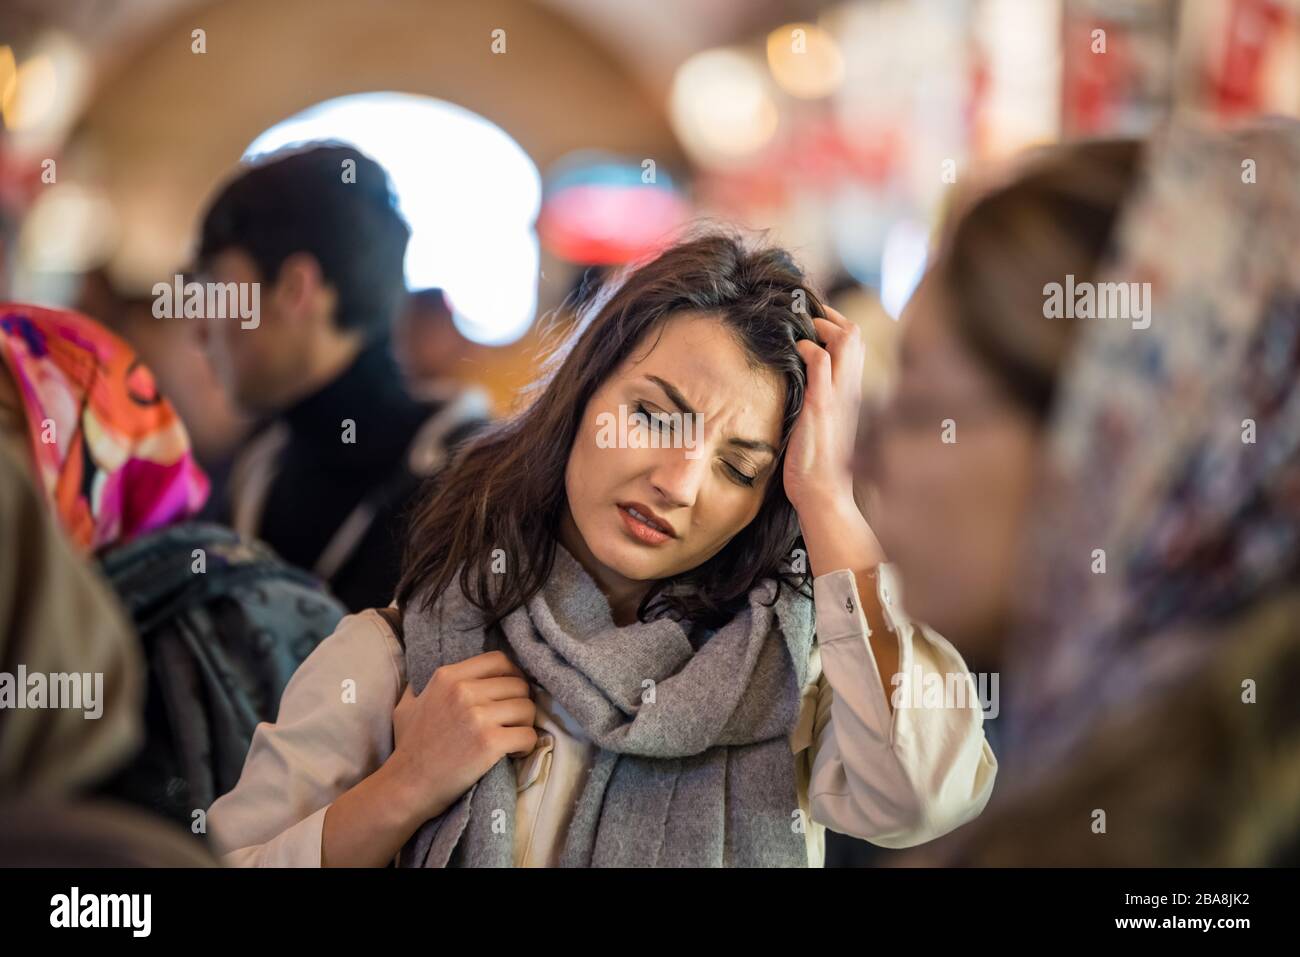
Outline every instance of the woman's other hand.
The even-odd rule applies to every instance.
[[[502,651],[491,651],[437,669],[421,693],[416,695],[408,684],[394,711],[394,751],[389,760],[416,816],[426,819],[439,815],[505,755],[527,755],[536,747],[535,708],[525,676]]]

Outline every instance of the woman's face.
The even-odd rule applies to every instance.
[[[875,429],[872,478],[876,479],[880,505],[874,529],[901,575],[907,611],[953,641],[969,658],[986,665],[994,659],[1009,620],[1019,548],[1039,450],[1038,431],[1032,417],[1004,398],[990,374],[962,344],[943,314],[943,303],[928,276],[909,304],[903,320],[898,387]]]
[[[695,568],[716,554],[758,514],[769,482],[781,480],[776,470],[785,398],[784,381],[772,371],[754,367],[743,348],[719,320],[692,312],[672,317],[637,346],[591,398],[583,414],[565,473],[568,504],[563,541],[608,593],[630,596],[655,581]],[[647,527],[644,517],[663,530]]]

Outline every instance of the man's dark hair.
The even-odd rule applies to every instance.
[[[372,336],[385,334],[406,296],[403,263],[410,230],[398,209],[384,168],[353,147],[332,143],[318,143],[274,153],[243,169],[219,191],[203,218],[198,253],[200,264],[233,247],[249,255],[267,282],[274,282],[286,257],[303,251],[318,260],[324,278],[337,292],[336,326],[343,329],[362,329]]]

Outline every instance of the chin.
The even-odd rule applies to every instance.
[[[665,557],[653,554],[647,549],[634,543],[612,539],[601,550],[593,549],[593,553],[603,565],[624,578],[634,581],[650,581],[663,577],[663,569],[668,566]],[[620,540],[623,536],[622,530],[616,530],[616,534]]]
[[[607,528],[598,529],[595,535],[582,534],[591,553],[600,564],[621,577],[631,581],[652,581],[663,577],[670,563],[667,547],[651,548],[627,540],[627,535],[620,524],[611,523]]]

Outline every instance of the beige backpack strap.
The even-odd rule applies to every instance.
[[[271,485],[278,471],[277,466],[279,456],[289,439],[289,429],[284,423],[275,423],[253,439],[239,456],[231,473],[230,484],[230,495],[232,506],[232,526],[242,535],[254,538],[259,537],[260,522]]]

